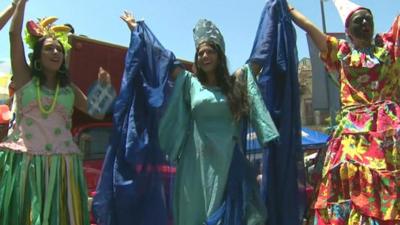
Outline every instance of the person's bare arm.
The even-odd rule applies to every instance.
[[[86,95],[84,93],[78,86],[73,83],[71,83],[75,96],[74,106],[81,111],[87,114],[88,114],[88,99]],[[99,67],[98,76],[98,80],[101,84],[105,86],[107,85],[111,85],[111,77],[108,71],[107,71],[101,67]],[[90,115],[96,118],[101,118],[101,115],[97,116],[98,115]]]
[[[319,50],[321,54],[325,54],[328,50],[326,39],[327,37],[325,33],[324,33],[320,30],[306,17],[297,10],[291,6],[290,5],[288,9],[292,16],[294,23],[310,35],[311,38]]]
[[[5,10],[1,12],[0,17],[0,30],[2,29],[12,16],[14,11],[16,7],[16,5],[14,2],[8,6]]]
[[[75,107],[86,114],[88,114],[88,104],[87,97],[79,87],[73,83],[71,83],[71,85],[73,89],[75,97],[74,103],[74,107]]]
[[[14,82],[16,90],[17,90],[27,83],[31,78],[30,69],[26,61],[25,54],[22,37],[21,35],[22,31],[22,24],[24,19],[24,15],[26,0],[19,0],[17,4],[14,12],[9,34],[10,36],[10,52],[12,72],[14,77]]]

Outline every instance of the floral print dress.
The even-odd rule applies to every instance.
[[[337,72],[340,85],[340,98],[342,108],[338,125],[329,142],[323,170],[321,182],[317,188],[316,199],[312,206],[312,217],[309,224],[333,224],[337,225],[346,224],[391,225],[400,224],[400,85],[399,34],[400,20],[398,15],[390,32],[382,35],[383,46],[381,47],[375,45],[370,48],[358,50],[353,48],[348,42],[327,36],[328,53],[320,56],[324,61],[329,72]]]

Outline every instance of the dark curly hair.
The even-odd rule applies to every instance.
[[[238,121],[243,117],[248,115],[249,109],[249,105],[247,97],[247,89],[244,81],[240,80],[235,76],[229,74],[227,63],[227,59],[224,53],[218,45],[212,42],[206,42],[211,47],[217,52],[218,58],[218,64],[216,70],[216,76],[217,85],[222,91],[226,97],[228,102],[229,107],[235,120]],[[194,62],[195,60],[196,76],[202,84],[206,84],[206,75],[204,71],[198,66],[198,48],[196,51]]]
[[[34,47],[32,54],[30,57],[30,62],[31,76],[39,78],[40,84],[42,85],[46,80],[46,78],[41,69],[35,67],[35,63],[40,63],[40,60],[41,54],[45,40],[52,37],[41,37],[37,42]],[[60,83],[60,87],[64,87],[70,84],[70,82],[66,65],[65,60],[65,51],[64,47],[61,43],[61,42],[57,40],[60,43],[64,57],[63,56],[63,61],[56,75]]]

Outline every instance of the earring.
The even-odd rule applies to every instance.
[[[42,67],[41,69],[41,65],[39,61],[34,61],[34,65],[33,66],[35,70],[40,71],[41,71]]]

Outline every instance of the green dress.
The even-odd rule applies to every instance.
[[[70,86],[60,88],[54,110],[47,114],[41,112],[38,102],[37,92],[39,88],[42,106],[49,109],[54,99],[55,92],[44,87],[38,88],[35,77],[28,83],[15,92],[15,106],[16,120],[7,138],[0,143],[0,225],[89,225],[89,219],[86,182],[84,176],[81,151],[74,142],[70,131],[75,95]]]
[[[240,134],[240,126],[233,118],[225,96],[219,88],[203,86],[191,72],[184,71],[178,77],[167,109],[160,123],[159,134],[161,148],[165,151],[171,161],[176,162],[177,170],[173,204],[175,225],[200,225],[219,208],[223,201],[229,170],[234,148]],[[278,137],[278,133],[264,104],[250,69],[248,65],[244,65],[243,70],[246,77],[250,110],[250,116],[252,125],[255,129],[260,143],[264,145],[267,142]],[[247,224],[263,224],[265,219],[265,208],[250,206],[249,215],[246,215]]]

